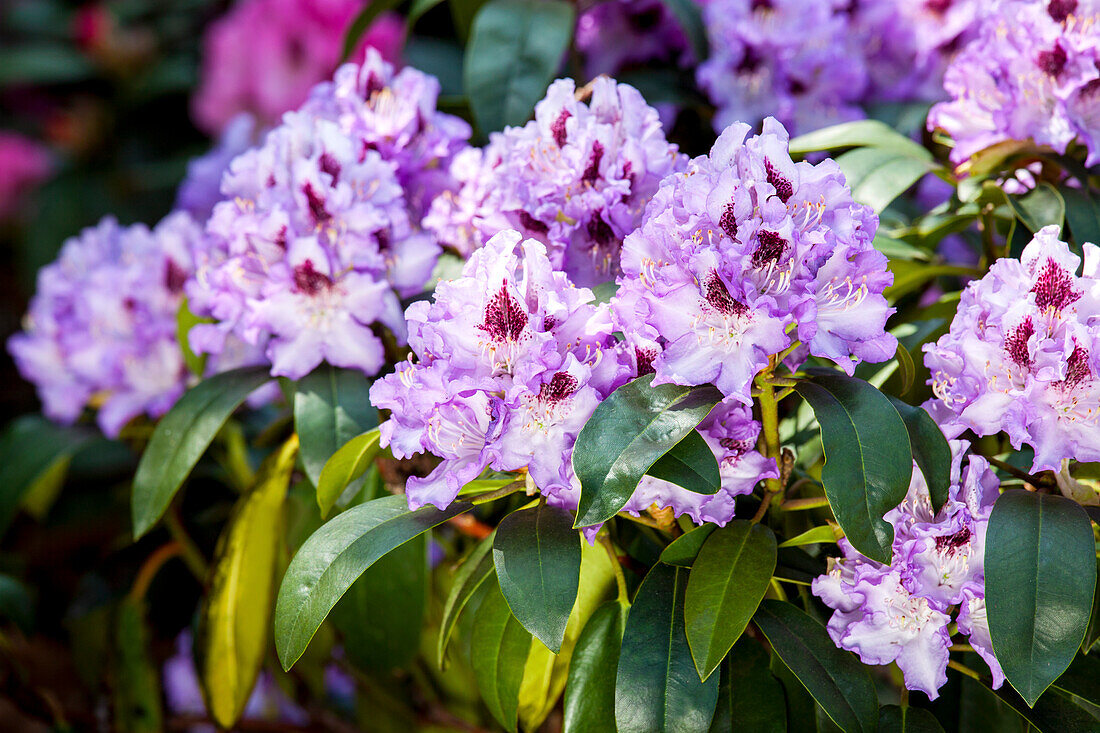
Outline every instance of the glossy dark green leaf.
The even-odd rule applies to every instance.
[[[471,658],[475,678],[483,700],[495,719],[507,730],[515,731],[517,727],[518,698],[526,661],[532,644],[532,637],[514,617],[499,588],[493,585],[480,605],[474,619],[471,638]]]
[[[902,502],[908,490],[912,471],[912,453],[906,425],[887,397],[868,383],[838,374],[815,374],[809,380],[801,381],[794,387],[812,406],[820,426],[826,461],[822,470],[822,482],[836,519],[855,549],[872,559],[889,564],[892,550],[893,527],[881,517]]]
[[[1008,195],[1008,200],[1017,217],[1033,234],[1043,227],[1049,225],[1063,226],[1067,206],[1061,195],[1049,182],[1041,181],[1032,190],[1022,195]]]
[[[717,529],[707,538],[693,564],[687,586],[685,605],[685,622],[686,634],[697,671],[702,679],[706,680],[718,666],[745,629],[768,588],[776,563],[776,541],[773,533],[767,527],[744,520],[735,520],[723,528]]]
[[[1053,683],[1053,687],[1083,699],[1095,705],[1100,706],[1100,658],[1093,656],[1078,655],[1067,670]]]
[[[451,634],[460,614],[479,588],[494,572],[492,549],[495,536],[495,532],[480,542],[466,557],[456,571],[450,591],[444,606],[442,620],[440,624],[437,648],[437,657],[440,667],[444,666],[445,654]]]
[[[824,626],[791,604],[772,600],[764,600],[754,617],[754,623],[767,638],[773,649],[835,723],[849,733],[861,731],[874,732],[878,721],[878,705],[876,692],[865,667],[849,652],[839,649],[828,635]]]
[[[896,356],[899,366],[900,377],[901,383],[898,390],[898,394],[903,395],[907,393],[912,387],[914,382],[916,372],[916,368],[912,357],[908,350],[899,342],[896,352]]]
[[[843,172],[851,189],[854,200],[872,207],[877,212],[881,212],[895,199],[911,187],[932,169],[932,164],[925,160],[911,155],[906,151],[876,147],[862,147],[846,152],[835,159]]]
[[[727,733],[731,731],[752,731],[756,733],[784,733],[787,729],[787,714],[783,687],[770,671],[768,655],[755,640],[742,636],[737,642],[721,665],[721,676],[717,709],[710,729],[711,733]]]
[[[493,545],[493,559],[501,590],[513,614],[527,630],[556,654],[560,650],[569,616],[577,597],[581,558],[580,535],[572,526],[572,516],[567,510],[542,504],[532,509],[517,511],[506,517],[499,525]]]
[[[573,6],[561,0],[491,0],[481,7],[474,19],[464,65],[465,90],[479,126],[484,133],[500,130],[507,125],[521,126],[531,115],[534,105],[543,95],[558,69],[572,37],[575,14]]]
[[[1100,244],[1100,199],[1079,189],[1065,187],[1058,189],[1065,202],[1065,218],[1071,233],[1080,253],[1080,247],[1086,242]]]
[[[383,497],[351,508],[326,523],[304,543],[292,560],[282,581],[275,609],[275,642],[283,669],[289,669],[303,653],[317,629],[343,594],[359,576],[385,554],[431,528],[468,510],[471,505],[457,501],[443,511],[429,505],[410,512],[405,495]]]
[[[93,437],[92,433],[77,429],[60,427],[38,415],[29,415],[17,419],[8,424],[0,438],[0,537],[6,531],[24,499],[35,484],[61,462],[67,462],[71,456]]]
[[[35,625],[34,604],[29,591],[25,585],[15,578],[6,574],[0,574],[0,618],[15,623],[20,629],[29,634]]]
[[[373,0],[364,6],[349,26],[344,38],[343,50],[341,58],[345,60],[350,57],[371,25],[382,13],[395,8],[403,2],[403,0]]]
[[[159,520],[182,484],[228,418],[251,393],[271,379],[268,366],[254,366],[224,372],[204,380],[186,393],[159,422],[139,462],[132,486],[132,519],[134,536],[139,539]]]
[[[156,733],[163,730],[163,716],[159,675],[151,656],[150,645],[150,634],[146,621],[146,613],[143,601],[126,598],[118,606],[115,617],[115,640],[113,700],[113,729],[123,733]]]
[[[1096,579],[1095,552],[1091,523],[1081,506],[1063,497],[1013,489],[1003,494],[994,505],[989,521],[985,546],[986,599],[990,633],[995,653],[1010,683],[1028,703],[1033,705],[1046,688],[1069,666],[1084,636],[1089,619]]]
[[[614,391],[608,398],[599,404],[578,436],[572,456],[573,466],[581,485],[581,490],[576,527],[592,526],[607,521],[625,505],[640,480],[661,456],[668,452],[701,422],[722,396],[717,390],[709,386],[692,388],[669,384],[652,386],[653,375],[631,381]]]
[[[628,617],[617,669],[615,696],[615,715],[618,733],[689,733],[708,730],[716,708],[719,679],[713,676],[706,682],[701,682],[692,662],[683,621],[684,600],[689,571],[658,563],[649,572],[639,589]]]
[[[790,141],[790,153],[795,154],[863,146],[884,149],[904,154],[917,160],[932,161],[932,154],[920,144],[902,134],[883,122],[873,119],[867,119],[830,126],[798,136]]]
[[[926,410],[921,407],[915,407],[890,396],[890,400],[902,418],[908,431],[913,457],[929,488],[934,512],[938,512],[948,499],[952,459],[951,450],[942,431]]]
[[[1093,714],[1076,704],[1071,697],[1054,688],[1048,690],[1031,706],[1008,685],[1004,685],[994,693],[1041,733],[1100,733],[1100,721]]]
[[[358,370],[341,369],[323,364],[297,383],[294,399],[295,429],[301,440],[301,460],[307,476],[315,486],[319,486],[321,473],[329,459],[349,441],[378,425],[378,413],[369,400],[370,381]]]
[[[485,5],[487,0],[448,0],[451,15],[459,40],[464,44],[468,42],[471,28],[478,11]]]
[[[380,450],[379,442],[380,434],[377,428],[352,438],[347,442],[329,458],[322,468],[316,484],[316,501],[324,518],[332,507],[349,486],[363,477]]]
[[[417,656],[428,597],[428,562],[427,557],[428,537],[426,533],[398,547],[379,559],[356,580],[332,610],[331,617],[336,629],[341,633],[346,657],[360,669],[382,675],[407,666]]]
[[[1100,636],[1100,559],[1097,560],[1097,578],[1090,618],[1086,631],[1085,637],[1081,646],[1081,651],[1086,654],[1093,648]]]
[[[785,694],[787,726],[790,733],[821,733],[818,729],[816,712],[819,708],[805,687],[777,654],[773,653],[769,663],[769,668],[773,675],[780,683]]]
[[[717,525],[709,523],[692,530],[677,538],[661,552],[660,561],[667,564],[681,567],[690,568],[694,562],[702,546],[709,536],[717,529]]]
[[[688,41],[696,64],[708,58],[709,48],[701,7],[690,0],[661,0],[673,15]]]
[[[670,482],[695,493],[713,495],[721,488],[720,470],[713,452],[697,430],[692,430],[670,450],[658,459],[647,471],[648,475]]]
[[[909,706],[904,708],[894,705],[887,705],[880,708],[878,729],[879,733],[943,733],[943,729],[939,722],[933,714],[926,710]]]
[[[563,733],[598,733],[615,730],[614,708],[615,702],[615,683],[620,649],[628,608],[618,601],[610,601],[600,606],[586,624],[574,649],[564,696],[563,719]]]
[[[986,685],[979,681],[964,675],[958,675],[959,689],[957,727],[958,733],[987,733],[993,731],[1008,733],[1029,733],[1029,724],[1013,708],[1003,701]],[[977,654],[964,652],[962,662],[972,668],[979,667]],[[947,716],[944,720],[951,721],[951,716]],[[1002,689],[1009,690],[1009,686],[1005,685]]]

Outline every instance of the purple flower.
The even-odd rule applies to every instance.
[[[1084,462],[1100,460],[1100,426],[1096,423],[1100,401],[1100,344],[1095,323],[1099,311],[1097,269],[1100,264],[1100,247],[1085,243],[1085,265],[1082,277],[1076,274],[1081,261],[1060,238],[1057,226],[1043,228],[1027,246],[1019,260],[999,259],[981,280],[972,281],[964,291],[949,332],[936,343],[925,346],[925,362],[931,372],[931,383],[936,399],[928,408],[937,416],[946,433],[954,437],[968,428],[981,437],[1004,431],[1018,450],[1026,442],[1036,449],[1032,471],[1059,470],[1064,460],[1074,458]]]
[[[578,16],[576,34],[576,47],[584,58],[586,75],[591,78],[604,74],[614,75],[632,66],[649,63],[684,65],[691,63],[691,56],[685,35],[677,20],[662,0],[611,0],[596,3]]]
[[[969,43],[953,60],[943,82],[950,99],[935,106],[928,117],[928,129],[941,128],[955,140],[950,160],[960,165],[985,148],[1007,140],[1026,141],[1064,153],[1075,139],[1086,147],[1088,166],[1100,161],[1100,142],[1095,138],[1100,130],[1100,45],[1096,41],[1095,27],[1100,18],[1097,10],[1083,3],[1015,0],[1001,3],[981,21],[978,37]]]
[[[900,506],[885,515],[895,529],[892,565],[886,566],[861,556],[845,538],[838,541],[843,557],[830,560],[829,572],[813,581],[812,592],[835,611],[828,624],[829,633],[838,646],[855,652],[866,664],[887,664],[895,661],[904,674],[906,688],[924,691],[933,700],[946,679],[950,640],[951,608],[959,608],[958,629],[991,667],[995,688],[1005,679],[990,646],[984,596],[984,540],[988,517],[999,494],[998,480],[983,457],[971,455],[965,469],[961,464],[969,444],[952,440],[953,462],[948,502],[934,515],[927,485],[919,469],[915,467],[909,493]]]
[[[684,168],[685,159],[665,137],[657,114],[633,87],[602,77],[592,82],[591,101],[580,102],[572,79],[556,80],[535,110],[535,119],[522,128],[509,128],[492,136],[479,161],[473,154],[457,159],[452,174],[463,183],[457,194],[438,197],[424,223],[436,233],[442,243],[464,253],[503,229],[515,229],[544,243],[553,266],[568,273],[576,284],[590,286],[610,279],[618,273],[618,255],[623,238],[638,226],[647,204],[664,176]]]
[[[187,373],[176,338],[177,316],[184,284],[192,268],[191,249],[202,236],[202,230],[186,213],[178,212],[167,217],[152,231],[140,224],[123,227],[110,217],[65,243],[57,261],[39,271],[37,289],[24,322],[24,330],[10,338],[8,347],[23,377],[36,384],[47,417],[67,424],[77,420],[87,405],[98,409],[98,424],[107,436],[116,437],[126,423],[141,413],[156,418],[168,410],[185,389]]]
[[[859,360],[884,361],[894,354],[897,342],[883,328],[891,312],[881,292],[892,281],[884,258],[871,244],[878,220],[869,209],[855,204],[837,165],[829,159],[817,165],[791,162],[786,131],[774,118],[766,119],[760,135],[747,138],[748,125],[733,125],[721,135],[709,154],[692,160],[686,172],[668,176],[650,205],[641,227],[627,237],[623,247],[621,287],[612,302],[617,324],[633,348],[647,353],[658,383],[697,384],[713,382],[730,398],[751,405],[751,382],[772,356],[792,347],[795,336],[812,354],[834,360],[850,374]],[[796,369],[800,356],[794,355],[789,362]]]
[[[223,175],[233,159],[253,146],[256,139],[262,137],[262,132],[257,129],[256,120],[248,113],[242,113],[230,120],[217,143],[209,152],[190,161],[187,166],[187,174],[177,193],[176,208],[187,212],[199,222],[205,222],[210,216],[214,207],[222,198],[220,187]]]

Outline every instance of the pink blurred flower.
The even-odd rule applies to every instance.
[[[330,77],[340,61],[346,29],[364,4],[361,0],[240,0],[230,12],[212,24],[206,33],[200,85],[192,101],[192,115],[197,125],[212,134],[218,134],[231,119],[241,112],[251,112],[263,127],[276,124],[283,113],[302,105],[315,84]],[[404,41],[404,24],[397,14],[387,13],[379,17],[364,36],[353,60],[362,60],[367,46],[376,48],[387,61],[396,61]]]
[[[18,210],[21,200],[26,192],[44,181],[50,174],[52,167],[51,157],[47,149],[38,143],[16,133],[0,131],[0,219],[5,218]]]

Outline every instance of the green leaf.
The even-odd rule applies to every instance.
[[[493,716],[506,730],[515,731],[517,727],[518,698],[526,661],[532,642],[532,637],[514,617],[499,588],[493,586],[479,607],[474,619],[471,637],[471,659],[478,688],[486,705]]]
[[[494,571],[492,549],[495,536],[495,532],[483,540],[467,555],[457,570],[444,606],[442,620],[440,624],[437,648],[437,657],[440,668],[444,666],[445,654],[451,634],[461,612],[484,582]]]
[[[16,84],[29,87],[34,86],[79,82],[94,76],[95,69],[88,57],[77,49],[76,45],[66,39],[66,45],[41,43],[26,45],[11,45],[0,49],[0,87]]]
[[[272,598],[284,524],[284,504],[297,454],[297,440],[290,440],[267,459],[258,474],[254,488],[239,500],[233,515],[219,539],[211,569],[210,587],[200,618],[196,642],[197,671],[208,710],[221,728],[232,728],[238,720],[250,697],[267,651]]]
[[[1040,733],[1100,733],[1100,721],[1091,713],[1076,704],[1070,696],[1063,694],[1059,689],[1051,689],[1040,696],[1034,705],[1030,705],[1008,686],[1003,686],[994,693],[1006,703]]]
[[[937,513],[946,502],[949,494],[952,457],[950,448],[942,431],[926,410],[921,407],[915,407],[893,397],[889,397],[891,402],[903,420],[908,431],[913,457],[930,490],[933,511]]]
[[[428,505],[410,512],[405,495],[395,495],[379,498],[351,508],[327,522],[304,543],[292,560],[282,581],[275,609],[275,637],[278,654],[284,669],[289,669],[304,652],[311,638],[337,601],[359,576],[385,554],[431,528],[468,510],[471,506],[463,502],[454,502],[444,511]]]
[[[776,539],[769,528],[743,520],[735,520],[723,528],[715,530],[704,543],[692,567],[687,586],[685,605],[685,626],[688,641],[699,677],[705,681],[718,666],[745,629],[768,588],[776,563]]]
[[[349,660],[361,669],[383,676],[395,669],[407,667],[417,655],[428,598],[428,538],[426,534],[407,542],[382,557],[356,580],[331,611],[332,622],[343,637],[343,645]]]
[[[1017,217],[1033,234],[1043,227],[1049,225],[1062,226],[1065,218],[1066,210],[1066,204],[1061,195],[1050,183],[1043,181],[1025,195],[1007,195],[1008,200]]]
[[[916,374],[916,370],[913,358],[907,349],[899,342],[895,356],[899,366],[901,385],[898,389],[898,395],[904,395],[912,388]]]
[[[615,700],[615,683],[620,650],[628,607],[619,601],[610,601],[599,607],[586,624],[574,650],[565,691],[563,733],[597,733],[615,730],[614,708]]]
[[[443,0],[414,0],[408,12],[406,23],[406,28],[410,30],[414,27],[419,19],[426,13],[443,2]]]
[[[295,429],[301,439],[301,459],[307,476],[315,486],[319,486],[321,474],[328,460],[343,446],[354,438],[378,425],[378,412],[370,403],[369,392],[370,382],[358,371],[338,368],[323,364],[297,383],[294,399],[294,411]],[[331,501],[326,508],[319,493],[318,502],[325,514],[331,506]]]
[[[910,706],[905,708],[894,705],[882,706],[879,712],[879,733],[943,733],[943,729],[939,722],[933,714],[926,710]]]
[[[471,27],[478,12],[486,4],[486,0],[449,0],[449,6],[451,15],[459,40],[464,44],[468,43]]]
[[[1100,706],[1100,660],[1095,656],[1078,655],[1068,669],[1053,683],[1053,687],[1085,700],[1094,705]]]
[[[780,683],[785,694],[787,724],[790,733],[820,733],[816,719],[819,708],[805,687],[783,661],[778,654],[773,653],[769,662],[769,668],[773,675]]]
[[[689,571],[658,563],[649,572],[639,589],[627,620],[617,670],[615,697],[615,715],[618,733],[689,733],[708,730],[716,707],[719,683],[717,676],[701,683],[692,662],[684,625],[684,600]]]
[[[223,372],[201,382],[186,393],[159,422],[141,458],[134,477],[132,491],[132,519],[134,538],[140,538],[159,520],[182,484],[233,411],[256,389],[271,379],[268,367],[260,365]]]
[[[691,567],[704,543],[717,528],[716,524],[708,523],[686,533],[677,538],[661,552],[660,561],[667,564],[687,568]]]
[[[1029,705],[1033,705],[1046,688],[1067,669],[1081,643],[1089,620],[1096,580],[1095,549],[1090,520],[1080,505],[1063,497],[1020,490],[1006,491],[995,504],[989,520],[985,548],[985,571],[987,611],[993,648],[1008,680]]]
[[[827,525],[822,526],[814,527],[798,535],[779,544],[778,548],[797,547],[811,544],[830,543],[834,543],[838,540],[832,527]]]
[[[530,116],[535,103],[543,96],[565,54],[572,36],[575,14],[573,6],[561,0],[489,0],[474,17],[470,41],[466,50],[464,69],[465,89],[479,127],[486,133],[499,130],[508,125],[523,125]]]
[[[769,657],[758,643],[742,635],[721,665],[721,679],[716,713],[710,729],[711,733],[727,733],[731,731],[751,731],[755,733],[784,733],[787,729],[787,717],[784,691],[780,683],[772,674],[769,668]]]
[[[346,60],[350,57],[371,25],[382,13],[395,8],[403,2],[403,0],[370,0],[357,15],[349,26],[345,36],[341,59]]]
[[[19,418],[8,424],[0,438],[0,537],[6,531],[24,499],[38,482],[49,476],[59,465],[66,465],[73,454],[93,437],[90,432],[57,426],[40,415],[27,415]]]
[[[119,603],[115,616],[114,703],[113,729],[123,733],[156,733],[163,730],[163,715],[158,672],[151,657],[150,648],[150,635],[146,620],[144,602],[127,597]]]
[[[34,604],[28,590],[24,584],[10,575],[0,573],[0,618],[6,619],[16,624],[23,632],[28,634],[32,631],[35,624]]]
[[[930,281],[939,277],[962,276],[976,276],[980,277],[983,273],[971,267],[965,267],[953,265],[929,265],[929,263],[892,260],[888,266],[894,275],[894,283],[884,290],[884,297],[891,303],[895,303],[903,297],[919,289]]]
[[[189,309],[186,297],[181,301],[177,314],[177,341],[182,352],[185,364],[192,374],[201,378],[205,373],[207,354],[198,355],[191,349],[189,339],[189,332],[195,325],[212,322],[211,319],[199,317]]]
[[[352,483],[363,477],[380,450],[379,446],[380,430],[376,428],[350,439],[326,461],[317,480],[316,500],[321,511],[322,517],[326,517],[337,500]]]
[[[853,147],[865,147],[878,148],[899,153],[918,160],[932,161],[932,154],[920,144],[901,134],[888,125],[878,120],[868,119],[838,124],[801,135],[790,141],[790,153],[800,155],[811,152],[832,150]]]
[[[699,63],[705,60],[709,54],[709,45],[701,7],[690,0],[661,0],[667,9],[672,13],[685,36],[691,48],[695,63]]]
[[[691,388],[670,384],[652,386],[653,376],[649,375],[624,384],[597,406],[577,438],[572,456],[573,466],[581,485],[581,494],[575,527],[583,527],[603,523],[620,511],[634,491],[639,481],[661,457],[675,446],[702,421],[722,396],[711,386]]]
[[[697,494],[714,495],[721,487],[720,470],[716,459],[710,447],[698,432],[693,429],[680,442],[656,461],[647,472],[648,475],[670,482]]]
[[[560,651],[566,625],[578,593],[581,557],[580,536],[572,527],[572,516],[568,511],[542,503],[533,509],[514,512],[500,522],[493,545],[493,557],[500,588],[513,614],[526,629],[555,653]]]
[[[845,176],[855,201],[871,206],[877,213],[881,213],[890,203],[932,170],[932,164],[927,160],[888,148],[864,147],[848,151],[835,159]]]
[[[1079,252],[1085,242],[1100,244],[1100,201],[1081,190],[1068,187],[1064,187],[1058,190],[1065,203],[1065,216],[1071,233]]]
[[[872,559],[889,565],[892,551],[893,527],[881,517],[902,502],[908,490],[912,471],[912,453],[906,426],[888,398],[868,383],[838,374],[818,373],[796,385],[795,389],[810,403],[820,425],[825,458],[822,481],[830,505],[838,522],[855,549]]]
[[[1100,558],[1098,558],[1097,565],[1097,571],[1096,590],[1094,593],[1093,603],[1089,623],[1087,627],[1085,637],[1082,643],[1081,648],[1082,653],[1088,654],[1100,637]]]
[[[833,721],[844,730],[850,733],[860,731],[875,731],[878,720],[878,705],[876,692],[866,669],[851,653],[838,648],[827,634],[825,627],[792,604],[773,600],[764,600],[754,617],[754,623],[767,638],[773,649]]]

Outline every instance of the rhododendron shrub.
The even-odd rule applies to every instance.
[[[70,521],[69,503],[92,483],[112,515],[104,549],[73,564],[75,577],[102,555],[110,569],[81,582],[63,620],[72,637],[110,645],[79,657],[101,683],[91,724],[126,730],[535,730],[705,733],[729,730],[1100,730],[1096,664],[1100,498],[1100,118],[1088,107],[1098,75],[1099,7],[1085,0],[797,2],[793,0],[507,0],[362,4],[245,0],[214,24],[196,106],[213,138],[195,146],[172,211],[153,227],[106,219],[69,240],[45,269],[9,351],[21,375],[36,387],[45,417],[16,420],[0,441],[0,529],[38,549],[36,522]],[[0,629],[15,659],[36,637],[4,623],[22,596],[0,575]],[[407,42],[400,58],[363,45],[391,29]],[[76,543],[82,550],[100,539],[93,526]],[[17,668],[2,684],[37,677]],[[17,691],[15,702],[55,698]]]

